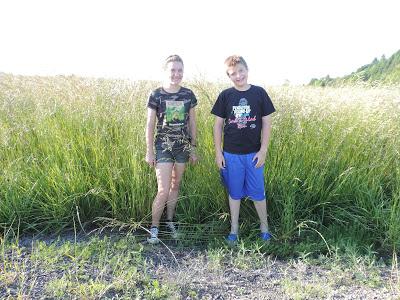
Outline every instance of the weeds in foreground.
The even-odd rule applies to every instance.
[[[178,263],[163,245],[153,246],[147,245],[141,236],[126,231],[104,232],[89,235],[72,233],[61,238],[47,239],[31,239],[3,236],[0,242],[1,251],[0,262],[0,298],[23,298],[88,299],[134,298],[143,299],[200,299],[206,295],[228,295],[262,297],[274,293],[295,299],[328,298],[334,295],[349,295],[354,287],[363,287],[364,291],[381,295],[399,295],[399,271],[395,254],[391,262],[378,259],[375,252],[367,250],[361,255],[355,247],[339,248],[331,245],[332,253],[325,255],[303,253],[296,257],[279,259],[270,251],[279,245],[260,243],[251,239],[242,239],[235,247],[227,246],[221,239],[198,248],[166,242]],[[228,291],[224,290],[224,286],[229,286]]]
[[[122,295],[126,298],[165,299],[170,296],[173,291],[171,286],[166,287],[161,283],[151,278],[148,271],[148,262],[142,254],[143,247],[131,234],[123,238],[115,238],[94,236],[83,241],[74,241],[57,239],[51,242],[36,240],[29,245],[19,245],[16,240],[1,240],[2,254],[0,265],[0,298],[8,297],[35,298],[44,297],[60,299],[93,299],[115,297]]]

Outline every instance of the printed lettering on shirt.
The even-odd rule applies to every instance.
[[[252,122],[256,121],[256,116],[255,116],[251,118],[250,115],[251,109],[249,104],[248,106],[248,102],[247,99],[243,98],[242,97],[239,101],[239,105],[237,106],[232,106],[232,114],[234,117],[234,119],[229,119],[229,124],[237,124],[237,128],[239,129],[246,128],[248,122]],[[251,124],[251,128],[256,128],[255,124]]]

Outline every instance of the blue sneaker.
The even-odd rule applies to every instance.
[[[230,244],[235,244],[238,240],[238,234],[235,234],[231,233],[226,237],[226,241]]]
[[[259,238],[260,236],[261,240],[265,241],[269,241],[272,237],[270,233],[268,232],[262,232],[261,234],[260,232]]]

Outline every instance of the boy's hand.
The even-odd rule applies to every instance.
[[[258,152],[257,152],[253,159],[253,162],[256,161],[256,163],[255,167],[258,168],[262,167],[265,163],[266,157],[266,152],[265,152],[261,150]]]
[[[216,163],[219,169],[224,169],[225,167],[225,160],[222,152],[218,151],[216,154]]]
[[[153,152],[147,152],[145,158],[146,163],[147,163],[152,167],[154,167],[156,163],[155,160],[155,156]]]

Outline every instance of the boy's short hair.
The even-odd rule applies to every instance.
[[[171,55],[166,58],[164,64],[163,63],[163,68],[165,69],[168,63],[173,62],[178,62],[182,63],[183,66],[183,61],[181,57],[179,55],[173,54],[175,55]]]
[[[226,68],[232,67],[237,65],[238,64],[243,64],[248,71],[248,67],[246,62],[242,56],[236,55],[232,55],[227,58],[224,63],[225,63]],[[228,71],[227,74],[229,77]]]

